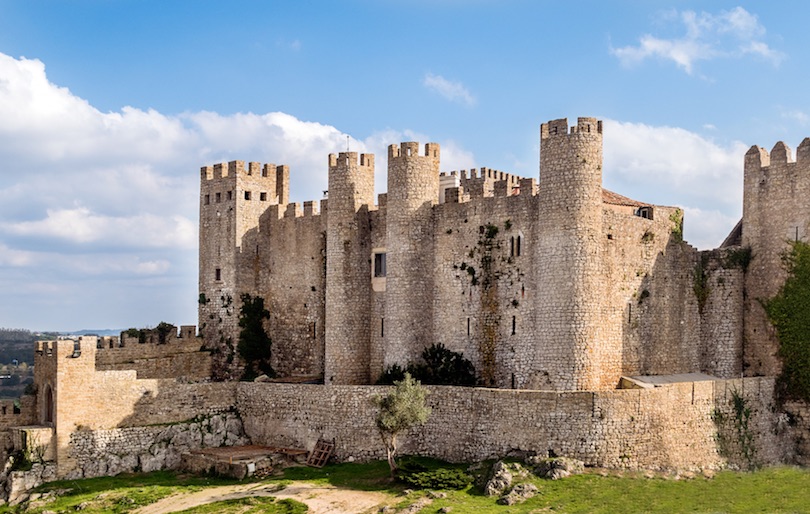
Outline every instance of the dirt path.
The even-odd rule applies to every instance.
[[[350,490],[304,482],[297,482],[280,490],[274,484],[252,484],[212,487],[193,493],[173,495],[137,510],[135,514],[167,514],[218,501],[253,496],[272,496],[280,499],[289,498],[305,503],[313,514],[356,514],[368,511],[391,499],[385,493]]]

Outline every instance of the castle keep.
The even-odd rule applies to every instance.
[[[778,342],[760,301],[774,296],[787,278],[780,259],[792,240],[807,241],[810,219],[810,137],[801,142],[796,155],[781,141],[769,152],[754,145],[744,157],[744,216],[717,250],[698,251],[682,239],[682,210],[631,199],[602,188],[602,122],[582,117],[571,127],[565,118],[541,124],[539,178],[524,178],[491,169],[440,171],[440,145],[408,142],[388,147],[388,193],[374,196],[375,155],[346,152],[328,156],[328,199],[289,204],[289,167],[234,161],[201,168],[200,206],[199,328],[165,326],[114,337],[39,342],[35,359],[35,395],[0,404],[0,461],[15,451],[36,457],[34,472],[0,470],[0,497],[21,498],[22,490],[44,480],[178,467],[184,454],[201,448],[252,444],[311,450],[319,439],[334,441],[337,460],[382,458],[371,398],[382,389],[372,385],[388,366],[413,364],[435,342],[463,355],[475,365],[481,387],[429,386],[430,419],[406,438],[401,451],[461,462],[495,458],[517,451],[567,455],[593,466],[690,470],[781,463],[810,464],[810,406],[800,402],[776,403],[774,377],[779,373]],[[275,382],[239,382],[243,365],[236,353],[242,296],[262,297],[271,315],[264,327],[272,339],[272,365],[279,375]],[[741,404],[748,413],[743,430],[736,422]]]
[[[594,118],[579,118],[571,128],[564,118],[541,125],[539,181],[489,169],[440,172],[439,144],[404,143],[388,147],[388,192],[374,199],[374,155],[346,152],[328,157],[328,200],[288,204],[288,168],[237,161],[201,168],[199,325],[207,346],[215,350],[215,368],[221,378],[233,378],[238,371],[238,359],[233,359],[241,294],[263,297],[272,316],[265,327],[273,340],[273,365],[282,378],[309,377],[330,384],[372,384],[388,365],[416,362],[425,348],[437,342],[473,361],[483,385],[501,388],[557,390],[606,390],[616,388],[622,376],[703,372],[722,378],[739,377],[743,370],[743,272],[720,266],[727,249],[704,255],[682,241],[682,214],[680,209],[638,202],[602,188],[602,123]],[[693,290],[695,267],[705,264],[706,280],[722,279],[707,298],[697,298]],[[771,346],[753,353],[772,353]],[[752,230],[745,237],[758,238]]]

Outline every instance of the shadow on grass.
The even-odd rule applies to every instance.
[[[392,481],[387,461],[374,461],[366,463],[351,463],[329,464],[322,468],[302,467],[292,467],[285,469],[279,480],[300,480],[313,482],[326,483],[334,486],[355,489],[365,491],[385,491],[396,494],[413,487],[407,485],[399,481]],[[454,464],[435,459],[412,456],[403,456],[398,461],[399,466],[403,468],[417,466],[426,470],[451,469],[466,469],[468,464]]]

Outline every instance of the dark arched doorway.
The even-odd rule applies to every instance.
[[[43,423],[48,424],[52,424],[54,416],[54,403],[53,392],[51,387],[48,383],[45,388],[43,399],[44,399],[43,414]]]

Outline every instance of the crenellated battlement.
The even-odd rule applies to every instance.
[[[292,202],[285,205],[274,204],[269,206],[262,216],[262,223],[290,219],[301,219],[318,218],[326,209],[327,199],[318,201]]]
[[[219,163],[201,168],[201,204],[205,206],[225,202],[240,200],[286,204],[289,200],[289,169],[288,165],[264,164],[257,162],[248,162],[236,160],[225,163]]]
[[[745,154],[744,175],[746,180],[757,187],[768,186],[774,181],[780,181],[784,179],[794,178],[798,179],[800,175],[804,175],[806,171],[810,171],[810,138],[805,138],[797,149],[795,161],[791,148],[782,141],[778,141],[770,152],[763,148],[756,145],[752,146]]]
[[[424,154],[420,155],[420,143],[416,142],[403,142],[398,145],[394,144],[388,146],[388,160],[396,159],[418,157],[426,157],[437,160],[440,159],[440,145],[437,143],[426,143]]]
[[[570,127],[570,132],[569,130],[567,118],[558,119],[541,124],[541,140],[556,136],[582,134],[602,135],[602,121],[591,117],[579,117],[576,125]]]
[[[374,154],[367,154],[365,153],[359,154],[359,161],[357,152],[341,152],[338,154],[329,154],[328,159],[328,165],[330,170],[335,169],[345,168],[353,166],[358,166],[362,168],[374,168]]]
[[[242,176],[249,177],[275,178],[280,172],[284,172],[285,168],[288,169],[288,165],[263,164],[256,162],[248,162],[246,167],[246,161],[237,160],[226,163],[218,163],[211,165],[201,167],[201,179],[205,181],[218,180]]]

